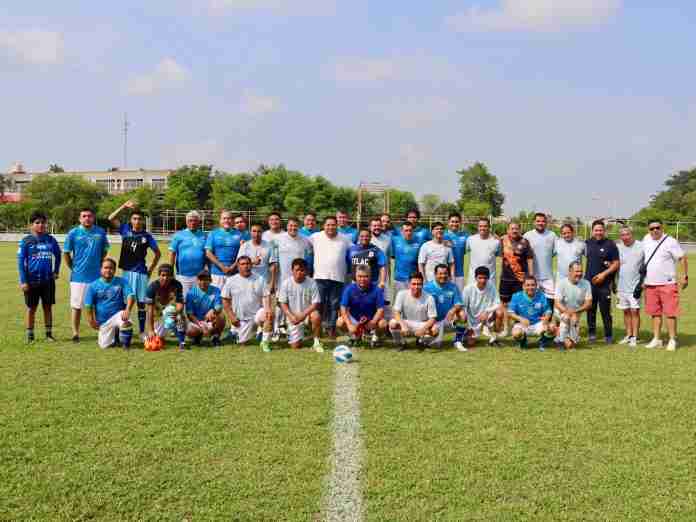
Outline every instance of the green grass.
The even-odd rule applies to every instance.
[[[312,353],[291,353],[287,349],[264,355],[257,347],[226,347],[219,351],[195,349],[189,353],[98,350],[95,332],[83,327],[84,341],[77,347],[66,341],[50,347],[40,342],[28,348],[23,344],[22,301],[18,290],[13,260],[16,247],[4,246],[0,248],[0,279],[9,290],[0,316],[5,334],[0,356],[0,499],[0,520],[87,520],[187,520],[309,520],[319,511],[323,480],[328,471],[333,373],[332,359]],[[69,339],[66,279],[62,280],[58,290],[56,333],[60,339]],[[43,336],[42,325],[36,331]]]

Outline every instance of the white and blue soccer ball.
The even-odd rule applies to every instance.
[[[351,361],[353,354],[349,347],[345,345],[339,345],[334,348],[333,354],[334,358],[337,363],[346,363]]]

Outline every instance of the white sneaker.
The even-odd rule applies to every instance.
[[[653,338],[649,343],[644,346],[649,349],[662,348],[663,344],[662,340],[658,338]]]
[[[505,327],[499,335],[499,337],[503,338],[507,338],[509,335],[509,331],[507,327]]]
[[[458,351],[463,352],[467,352],[468,350],[464,345],[462,342],[458,341],[454,343],[454,346]]]
[[[634,337],[632,337],[629,342],[629,347],[633,348],[637,347],[638,343],[637,339]]]
[[[626,336],[620,340],[617,344],[622,345],[629,344],[632,338],[630,336]]]
[[[667,351],[676,351],[677,345],[676,340],[673,338],[668,341],[666,348]]]
[[[318,353],[322,353],[324,352],[324,348],[322,344],[318,338],[314,339],[313,347],[314,351]]]
[[[490,329],[489,329],[488,325],[483,325],[482,330],[482,334],[487,337],[490,337],[491,335]]]

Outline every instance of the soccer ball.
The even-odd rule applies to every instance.
[[[339,345],[334,349],[333,354],[334,358],[337,363],[346,363],[351,361],[353,354],[349,347],[345,345]]]
[[[144,343],[144,347],[145,351],[151,351],[149,352],[157,351],[161,351],[164,347],[164,341],[162,337],[158,336],[154,336],[146,339]]]

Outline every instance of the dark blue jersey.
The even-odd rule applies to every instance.
[[[37,283],[54,279],[55,275],[59,273],[61,261],[61,250],[57,242],[54,237],[48,234],[38,235],[29,234],[20,241],[17,255],[20,284]]]

